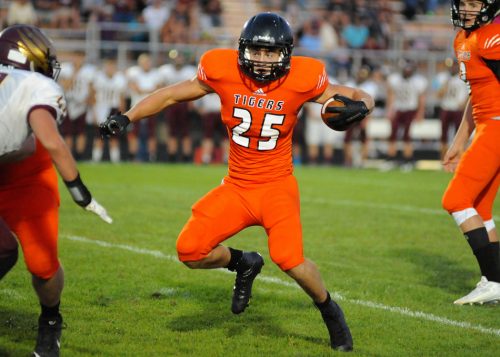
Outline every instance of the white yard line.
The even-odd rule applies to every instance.
[[[419,213],[433,215],[448,215],[444,209],[421,208],[409,205],[388,204],[346,200],[333,200],[317,199],[301,198],[301,202],[313,203],[318,204],[326,204],[334,206],[336,205],[345,206],[358,207],[362,207],[378,209],[386,209],[398,211],[403,211],[415,213]],[[492,216],[495,221],[500,221],[500,216]]]
[[[419,311],[414,311],[404,307],[398,307],[390,306],[375,302],[364,300],[344,298],[341,294],[334,294],[336,299],[341,300],[358,305],[391,312],[410,317],[439,323],[445,325],[475,331],[500,337],[500,329],[488,328],[480,325],[476,325],[466,322],[458,321]],[[138,254],[146,255],[175,262],[179,262],[176,256],[168,255],[156,250],[150,250],[122,244],[116,244],[103,241],[95,240],[84,237],[69,235],[63,235],[62,237],[69,240],[96,245],[107,248],[124,250]],[[285,281],[278,278],[261,275],[258,279],[266,282],[294,288],[299,288],[295,283]],[[224,269],[217,270],[223,272],[229,272]]]

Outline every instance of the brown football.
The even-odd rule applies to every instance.
[[[346,105],[342,102],[334,99],[335,98],[330,98],[322,105],[321,112],[321,116],[323,121],[328,125],[328,120],[329,120],[333,119],[339,115],[338,113],[330,113],[326,112],[326,108],[331,107],[343,107]]]

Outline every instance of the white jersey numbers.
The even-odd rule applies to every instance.
[[[276,147],[280,132],[275,126],[283,124],[285,115],[281,115],[266,113],[264,116],[262,126],[260,132],[260,138],[257,144],[257,149],[260,151],[265,151],[272,150]],[[240,108],[234,108],[233,113],[233,117],[241,120],[240,124],[232,128],[232,140],[239,145],[248,148],[250,147],[250,136],[244,134],[249,134],[252,123],[252,115],[249,110]]]

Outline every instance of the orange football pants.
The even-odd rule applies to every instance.
[[[19,162],[0,165],[0,215],[5,221],[9,227],[16,235],[23,249],[24,259],[28,269],[33,275],[43,279],[49,279],[56,273],[59,268],[57,245],[58,231],[58,217],[59,199],[57,175],[47,151],[37,142],[36,152],[30,157]]]
[[[180,261],[197,261],[203,259],[219,244],[247,227],[258,225],[264,228],[268,236],[268,248],[272,260],[284,271],[294,268],[304,262],[302,239],[302,229],[300,219],[300,207],[298,186],[295,177],[291,175],[282,179],[264,184],[249,184],[244,187],[226,177],[224,183],[211,191],[192,206],[192,214],[180,234],[177,241],[177,250]]]
[[[500,120],[494,120],[490,119],[476,123],[476,132],[470,146],[463,155],[454,175],[445,192],[442,201],[443,206],[449,213],[458,212],[468,208],[475,208],[478,213],[484,221],[491,220],[493,205],[500,183]]]

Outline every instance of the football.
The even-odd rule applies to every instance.
[[[336,118],[340,114],[336,113],[329,113],[325,110],[329,107],[342,107],[346,105],[342,102],[334,99],[335,98],[330,98],[322,105],[321,112],[321,117],[324,123],[328,126],[333,129],[330,124],[332,120]]]

